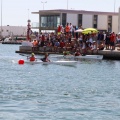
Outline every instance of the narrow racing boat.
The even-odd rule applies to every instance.
[[[19,64],[22,63],[20,64],[25,64],[25,63],[33,65],[34,64],[41,64],[45,65],[54,64],[59,65],[72,66],[76,65],[77,61],[62,61],[64,60],[60,61],[57,61],[45,62],[38,60],[33,61],[25,60],[26,61],[22,60],[23,61],[19,60],[18,62]],[[19,61],[20,61],[21,62],[19,62]]]
[[[78,58],[83,59],[93,59],[102,60],[103,59],[103,55],[82,55],[78,56],[70,55],[52,55],[49,57],[59,58],[63,58],[72,59],[76,58],[80,59]]]

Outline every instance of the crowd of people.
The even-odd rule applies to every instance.
[[[39,33],[41,34],[36,33],[36,38],[33,42],[33,51],[36,50],[40,50],[37,48],[41,47],[45,48],[49,48],[48,51],[55,52],[59,52],[68,51],[72,53],[76,53],[74,52],[78,51],[83,54],[87,54],[88,52],[93,53],[93,51],[104,50],[104,49],[109,50],[115,50],[115,48],[116,44],[120,44],[120,34],[116,34],[113,32],[105,32],[99,31],[96,33],[95,33],[92,31],[89,32],[91,33],[84,34],[81,32],[76,32],[77,29],[83,29],[81,25],[77,28],[70,23],[67,23],[65,27],[63,29],[63,26],[58,26],[58,30],[57,33]]]

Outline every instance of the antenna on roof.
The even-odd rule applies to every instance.
[[[114,0],[114,13],[115,11],[116,0]]]
[[[29,8],[28,10],[28,21],[29,19]]]
[[[46,0],[45,2],[43,1],[40,2],[43,4],[43,11],[44,9],[44,4],[48,2]]]

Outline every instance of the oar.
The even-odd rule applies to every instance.
[[[28,57],[28,55],[24,54],[22,54],[20,53],[19,55]]]
[[[31,55],[22,54],[20,53],[19,55],[27,57],[28,60],[30,56]],[[35,56],[35,59],[41,60],[41,58],[36,57],[38,58],[36,58]]]

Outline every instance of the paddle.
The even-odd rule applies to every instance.
[[[19,55],[27,57],[28,60],[30,57],[30,55],[28,55],[20,53]],[[36,58],[35,56],[35,59],[40,59],[41,61],[41,58]]]
[[[28,57],[28,55],[24,54],[22,54],[20,53],[19,55]]]

